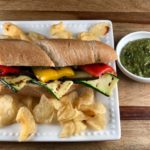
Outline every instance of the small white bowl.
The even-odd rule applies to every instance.
[[[128,42],[133,41],[138,39],[149,38],[150,38],[150,32],[142,31],[138,31],[140,32],[134,32],[127,35],[120,40],[117,45],[116,50],[118,57],[118,58],[117,62],[118,66],[123,73],[130,78],[136,81],[147,83],[150,83],[150,77],[146,78],[147,77],[141,77],[134,74],[128,71],[121,63],[120,58],[120,54],[122,49]]]

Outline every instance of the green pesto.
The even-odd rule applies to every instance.
[[[145,39],[147,38],[143,39],[132,41],[125,45],[122,50],[120,56],[121,62],[126,69],[134,74],[135,74],[142,77],[150,77],[150,39]]]

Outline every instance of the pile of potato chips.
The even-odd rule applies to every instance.
[[[28,41],[34,41],[39,40],[46,39],[46,36],[43,35],[35,32],[27,32],[29,33],[24,32],[21,28],[16,25],[9,22],[7,22],[3,24],[3,35],[0,36],[0,39],[18,39]]]
[[[85,32],[78,33],[76,37],[74,36],[73,35],[70,31],[66,30],[64,25],[63,22],[60,22],[60,23],[52,25],[50,29],[50,34],[51,34],[53,38],[66,39],[78,39],[82,40],[89,41],[93,40],[100,41],[100,38],[104,36],[108,33],[109,29],[109,28],[108,24],[104,23],[100,23],[92,26],[89,28],[89,31]]]
[[[44,95],[39,99],[32,97],[26,97],[10,95],[0,95],[0,127],[3,127],[12,124],[16,122],[20,123],[21,129],[19,137],[19,141],[24,141],[36,133],[37,129],[37,124],[50,124],[54,122],[58,122],[62,128],[60,135],[61,138],[68,137],[74,135],[79,134],[88,128],[91,128],[95,130],[100,130],[105,128],[106,124],[106,110],[105,106],[101,103],[96,102],[94,98],[94,93],[92,89],[88,88],[84,88],[79,92],[75,91],[68,94],[58,101],[57,99],[53,98],[48,98]]]
[[[64,22],[60,22],[57,24],[55,24],[50,27],[50,34],[51,38],[68,39],[78,39],[88,41],[94,40],[99,41],[101,40],[101,37],[105,36],[108,32],[109,31],[109,27],[108,24],[104,23],[99,23],[94,25],[90,27],[88,31],[79,33],[75,36],[69,31],[66,29],[64,24],[62,23]],[[34,41],[38,40],[47,39],[47,37],[41,34],[34,32],[30,32],[26,33],[20,28],[14,24],[10,23],[11,22],[7,22],[3,24],[3,31],[4,35],[2,35],[1,34],[0,39],[19,39],[29,41]]]

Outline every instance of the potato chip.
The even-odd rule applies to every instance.
[[[108,34],[109,28],[108,24],[104,23],[98,23],[100,24],[93,25],[89,30],[90,34],[91,33],[96,37],[100,37],[106,35],[107,32]]]
[[[20,40],[30,41],[30,39],[24,34],[19,34],[21,35],[17,38],[15,39],[22,39]]]
[[[59,32],[61,32],[65,30],[65,28],[63,22],[59,22],[58,24],[55,24],[51,26],[50,30],[50,34],[53,35]]]
[[[21,29],[17,26],[13,24],[8,22],[9,23],[4,23],[3,26],[4,35],[10,36],[11,38],[24,40],[29,41],[29,39]]]
[[[61,102],[55,99],[51,99],[51,101],[55,110],[59,110],[59,109],[61,106]]]
[[[94,111],[93,105],[82,105],[79,110],[83,112],[86,116],[91,117],[95,116],[96,114],[95,109]]]
[[[36,105],[33,110],[33,114],[35,119],[37,123],[51,123],[52,120],[54,116],[54,112],[55,114],[53,103],[50,101],[54,99],[49,99],[44,95],[42,95],[40,100],[39,104]]]
[[[29,32],[27,35],[30,40],[33,41],[46,39],[47,38],[43,35],[35,32]]]
[[[72,92],[62,97],[61,100],[60,100],[63,105],[66,105],[71,102],[73,106],[74,104],[75,103],[77,98],[78,98],[78,93],[75,91]]]
[[[87,127],[83,122],[79,121],[74,121],[75,127],[75,133],[73,134],[79,134],[83,131],[85,131]]]
[[[79,108],[83,106],[81,105],[90,105],[94,103],[94,91],[92,89],[88,88],[82,88],[82,90],[81,91],[78,99],[76,99],[75,104],[78,109],[81,109]]]
[[[71,121],[67,122],[63,124],[62,125],[63,128],[60,134],[61,139],[62,138],[69,137],[73,135],[78,134],[85,130],[86,130],[87,127],[83,122],[79,121]]]
[[[96,103],[94,104],[95,112],[98,114],[106,114],[106,107],[101,103]]]
[[[87,116],[81,111],[77,111],[76,117],[72,119],[76,122],[77,121],[78,122],[79,121],[83,121],[87,120]]]
[[[80,106],[80,110],[79,108],[80,111],[84,112],[84,114],[86,114],[88,116],[92,117],[98,114],[105,114],[106,113],[106,109],[103,104],[99,103],[93,103],[95,104],[88,105],[84,105]]]
[[[96,116],[92,117],[87,120],[86,121],[87,125],[89,125],[92,129],[97,130],[101,130],[105,128],[106,126],[106,118],[104,114],[97,114]]]
[[[78,97],[78,93],[76,92],[73,92],[69,93],[70,94],[63,96],[65,97],[62,97],[60,101],[61,101],[61,106],[58,111],[57,114],[58,121],[62,122],[66,122],[71,120],[77,117],[78,113],[78,110],[75,108],[73,108],[73,104],[75,99]]]
[[[94,41],[92,40],[100,41],[100,39],[96,36],[92,34],[94,33],[88,32],[82,32],[78,34],[77,38],[84,41]]]
[[[63,22],[60,22],[60,23],[52,25],[50,29],[50,34],[54,37],[52,38],[66,39],[72,39],[73,37],[71,32],[66,30],[64,25]]]
[[[17,114],[16,121],[21,124],[21,129],[19,137],[19,141],[24,141],[28,139],[31,135],[35,134],[36,130],[36,124],[33,116],[29,109],[26,107],[21,107],[18,112]]]
[[[60,31],[62,32],[58,32],[54,34],[53,33],[53,38],[56,38],[59,39],[57,38],[62,39],[73,39],[72,33],[68,31]]]
[[[62,138],[69,137],[75,134],[75,126],[74,121],[70,121],[62,125],[63,128],[60,134],[61,139]]]
[[[20,104],[18,100],[19,99],[17,99],[14,97],[10,95],[4,95],[0,96],[0,127],[2,127],[8,125],[12,123],[14,123],[17,113],[18,110],[21,105]]]
[[[57,113],[57,117],[58,121],[62,122],[66,122],[72,120],[77,117],[78,113],[78,110],[73,108],[71,102],[70,104],[68,103],[67,105],[63,106],[59,109]]]
[[[58,123],[57,116],[57,112],[60,108],[62,106],[60,101],[59,101],[56,99],[51,99],[51,102],[54,108],[54,114],[52,119],[53,123]]]

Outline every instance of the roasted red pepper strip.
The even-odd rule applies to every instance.
[[[106,64],[91,64],[89,65],[85,65],[81,67],[84,71],[95,77],[98,77],[105,73],[111,73],[116,75],[115,71],[114,70],[112,67]]]
[[[1,66],[0,64],[0,75],[4,76],[2,75],[12,74],[16,74],[20,73],[20,69],[18,68],[6,66]]]

